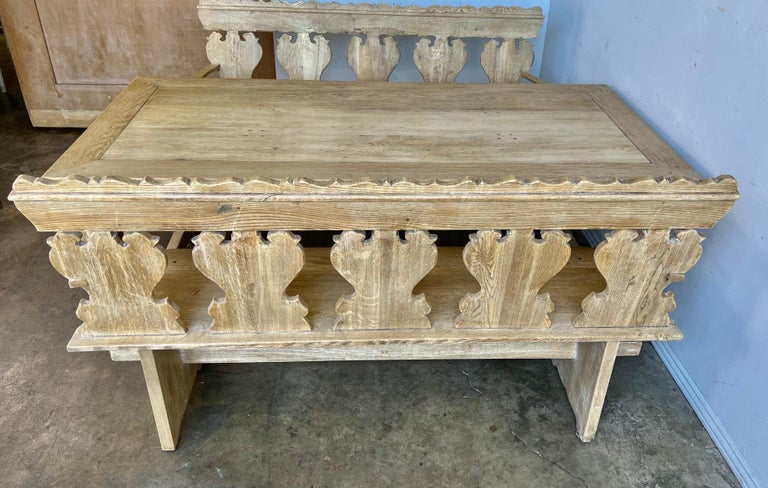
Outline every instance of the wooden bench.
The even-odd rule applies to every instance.
[[[137,79],[42,177],[19,176],[10,198],[40,231],[52,231],[50,261],[69,283],[90,293],[76,313],[83,322],[68,345],[70,351],[109,351],[116,361],[141,361],[163,450],[173,450],[198,366],[205,363],[399,359],[538,358],[554,360],[575,415],[578,435],[584,442],[593,439],[616,356],[639,353],[642,340],[679,340],[683,336],[668,315],[676,304],[665,288],[693,266],[703,252],[697,228],[710,228],[729,211],[739,194],[732,176],[704,180],[607,87],[516,83],[532,64],[531,44],[543,21],[540,9],[406,8],[377,5],[292,4],[246,0],[200,0],[200,19],[211,32],[207,51],[223,78],[249,78],[262,52],[253,31],[288,32],[278,40],[277,57],[291,80]],[[345,54],[358,82],[318,81],[331,55],[323,33],[353,33]],[[395,35],[418,35],[413,61],[428,84],[384,83],[401,60]],[[480,61],[492,84],[450,84],[467,61],[463,38],[487,38]],[[193,231],[192,249],[163,249],[155,233]],[[575,246],[570,230],[610,229],[597,249]],[[335,231],[334,243],[326,247],[302,248],[297,231]],[[458,247],[441,245],[435,231],[468,231],[472,234]]]

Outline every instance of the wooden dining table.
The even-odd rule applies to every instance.
[[[639,353],[641,341],[678,340],[683,336],[668,314],[676,304],[666,288],[697,262],[703,249],[698,229],[712,228],[731,208],[738,197],[736,181],[728,175],[704,179],[606,85],[460,84],[137,78],[42,176],[22,175],[15,181],[10,199],[40,232],[55,232],[49,240],[52,265],[75,286],[90,294],[78,307],[79,324],[67,348],[72,351],[109,351],[116,361],[141,361],[163,449],[174,450],[198,364],[228,362],[489,358],[538,358],[554,360],[574,411],[578,435],[586,442],[594,437],[615,357]],[[336,234],[328,246],[301,247],[317,230]],[[596,248],[576,244],[575,234],[600,241]],[[166,243],[168,233],[181,237]]]

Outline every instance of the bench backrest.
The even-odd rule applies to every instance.
[[[400,60],[400,51],[393,36],[419,36],[413,56],[417,68],[426,82],[439,83],[453,82],[467,61],[467,50],[462,38],[487,38],[481,56],[481,64],[491,82],[516,82],[530,67],[533,61],[533,49],[528,39],[536,38],[544,19],[541,8],[500,7],[486,8],[462,7],[405,7],[382,4],[348,4],[307,2],[291,3],[279,1],[245,0],[199,0],[199,17],[204,27],[212,32],[208,38],[207,51],[210,62],[220,65],[220,76],[227,78],[249,78],[261,58],[262,50],[254,31],[284,32],[277,42],[276,53],[277,60],[291,79],[318,80],[331,59],[331,48],[325,34],[351,34],[346,51],[346,59],[358,80],[387,81]]]

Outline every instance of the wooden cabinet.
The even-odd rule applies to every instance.
[[[201,26],[197,13],[197,0],[0,0],[0,14],[9,43],[25,101],[33,125],[43,127],[86,127],[135,76],[158,76],[169,77],[188,76],[209,63],[205,55],[206,32]],[[271,34],[260,34],[261,42],[268,47],[256,72],[258,77],[274,78],[274,66],[271,45]]]

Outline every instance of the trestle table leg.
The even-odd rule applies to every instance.
[[[181,425],[186,408],[195,380],[199,365],[189,365],[182,363],[179,351],[140,350],[139,355],[162,449],[166,451],[171,451],[175,450],[179,437]]]
[[[575,416],[578,436],[584,443],[593,440],[599,421],[607,389],[619,347],[620,342],[597,342],[593,343],[578,343],[576,357],[572,359],[565,359],[552,361],[557,368]]]

